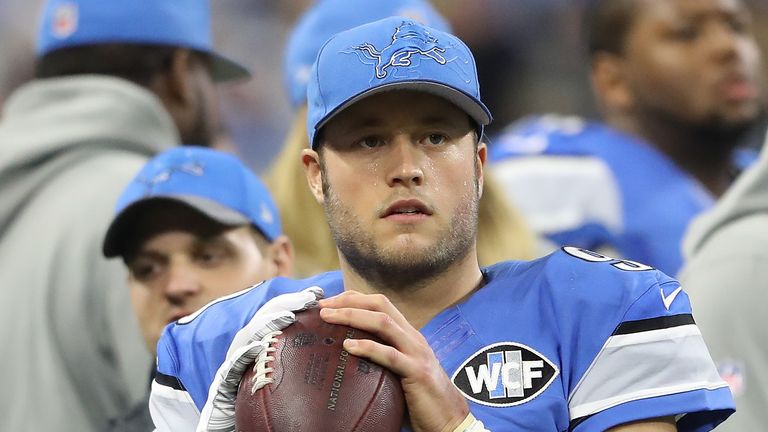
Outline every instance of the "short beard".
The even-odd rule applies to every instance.
[[[476,240],[478,221],[479,183],[476,175],[474,179],[474,187],[466,191],[460,202],[460,206],[452,218],[451,222],[438,236],[436,242],[425,250],[412,253],[394,250],[383,250],[363,228],[355,216],[336,196],[327,180],[324,164],[321,161],[322,185],[325,198],[323,205],[333,239],[342,255],[356,273],[380,291],[400,293],[417,291],[443,273],[452,265],[467,256]]]

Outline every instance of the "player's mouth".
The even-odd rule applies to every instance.
[[[431,208],[421,201],[416,199],[408,199],[406,200],[398,200],[385,209],[380,215],[381,218],[398,223],[415,223],[423,220],[434,214]]]
[[[759,90],[755,82],[745,75],[740,73],[729,74],[729,75],[722,79],[718,85],[718,88],[721,94],[727,101],[736,102],[743,102],[753,100],[759,97]]]

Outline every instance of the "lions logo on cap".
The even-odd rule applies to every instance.
[[[446,64],[447,60],[443,55],[445,48],[438,46],[438,40],[423,27],[413,22],[403,22],[394,32],[391,43],[380,50],[368,42],[352,48],[361,53],[367,58],[375,61],[376,78],[382,79],[387,77],[389,67],[406,67],[412,65],[412,56],[417,55],[430,59],[442,65]]]
[[[192,161],[166,167],[150,177],[142,177],[138,180],[146,186],[146,190],[145,194],[148,195],[152,193],[153,188],[162,183],[168,182],[175,173],[183,173],[198,177],[203,176],[205,172],[204,166],[200,163],[196,161]]]

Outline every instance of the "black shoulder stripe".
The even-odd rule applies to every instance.
[[[155,376],[155,380],[158,384],[175,389],[175,390],[186,391],[185,387],[183,385],[178,378],[173,376],[167,375],[157,372]]]
[[[570,421],[568,432],[572,432],[582,423],[588,419],[592,417],[592,415],[588,415],[586,416],[581,417],[571,420],[571,423]]]
[[[627,321],[620,324],[613,333],[613,335],[620,335],[636,333],[675,327],[686,325],[695,324],[694,317],[690,314],[680,314],[676,315],[666,316],[634,321]]]

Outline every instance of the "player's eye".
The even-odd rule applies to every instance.
[[[221,255],[217,253],[213,252],[202,252],[196,257],[197,261],[205,265],[214,265],[221,261]]]
[[[161,269],[159,264],[147,261],[145,262],[141,262],[133,263],[129,266],[129,270],[132,275],[136,280],[143,281],[148,281],[155,277],[160,273]]]
[[[432,133],[426,137],[426,143],[433,145],[440,145],[446,142],[447,138],[444,134],[436,133]]]
[[[195,253],[195,259],[200,265],[208,267],[219,265],[226,257],[226,251],[224,248],[212,246],[208,246],[202,248]]]
[[[750,28],[750,24],[747,18],[741,17],[732,17],[728,19],[727,24],[732,31],[739,34],[743,34],[749,32]]]
[[[673,38],[682,41],[690,41],[694,40],[698,37],[700,32],[698,27],[692,24],[688,24],[677,27],[672,30],[671,34]]]
[[[358,141],[358,145],[364,148],[371,149],[381,146],[383,144],[383,140],[377,136],[368,136]]]

